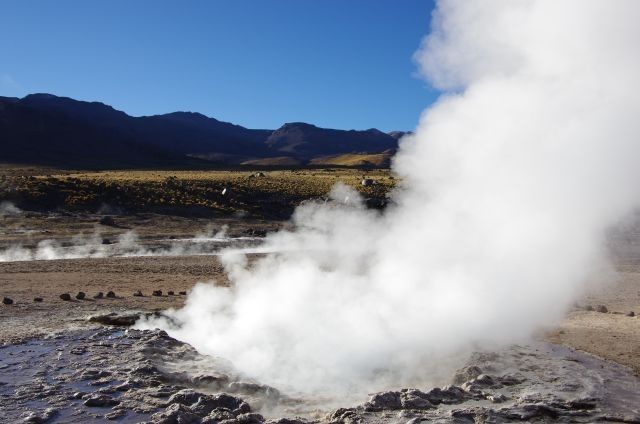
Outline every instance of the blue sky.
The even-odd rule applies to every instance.
[[[432,0],[266,0],[170,1],[148,0],[70,1],[0,0],[0,95],[19,96],[35,92],[46,92],[79,99],[101,101],[135,116],[157,114],[180,110],[194,111],[252,128],[276,128],[285,122],[302,121],[326,127],[364,129],[374,127],[384,130],[413,129],[422,110],[434,100],[437,93],[418,77],[411,56],[428,30]]]

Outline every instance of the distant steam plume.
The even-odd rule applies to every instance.
[[[442,358],[483,343],[511,343],[560,318],[590,276],[608,268],[603,241],[605,230],[629,213],[640,200],[640,118],[640,53],[640,2],[633,0],[497,0],[491,1],[451,0],[438,2],[431,29],[415,58],[426,78],[444,93],[438,102],[425,111],[413,136],[405,138],[392,167],[402,181],[393,198],[395,203],[382,214],[364,209],[353,191],[341,186],[334,189],[332,203],[301,206],[294,214],[295,229],[270,235],[266,243],[272,253],[251,263],[236,254],[224,258],[233,286],[227,289],[203,284],[195,288],[184,309],[172,313],[178,327],[162,321],[152,322],[203,351],[229,358],[239,369],[269,384],[304,391],[374,388],[373,383],[404,385],[436,368]]]

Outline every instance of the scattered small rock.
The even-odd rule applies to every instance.
[[[77,293],[75,297],[77,298],[75,299],[81,300],[85,299],[86,295],[84,292],[81,291]]]
[[[35,302],[40,303],[38,302],[43,302],[43,298],[41,297],[36,297],[32,300]]]
[[[115,298],[116,296],[114,292],[112,291],[108,291],[106,295],[107,298]]]
[[[160,290],[154,290],[152,293],[152,295],[157,297],[162,296],[162,291]]]
[[[133,293],[134,298],[135,297],[143,297],[143,293],[139,290]]]
[[[104,296],[103,292],[98,292],[95,296],[94,294],[94,299],[102,299]]]
[[[70,301],[71,299],[71,295],[68,293],[64,293],[59,296],[63,301]]]
[[[606,306],[604,305],[599,305],[596,307],[596,311],[602,313],[608,313],[608,310]]]
[[[8,305],[10,305],[14,303],[14,302],[11,298],[5,297],[3,299],[3,304]]]

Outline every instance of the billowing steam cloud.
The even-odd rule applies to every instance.
[[[233,286],[225,289],[203,284],[196,288],[183,309],[172,313],[178,327],[162,321],[153,322],[205,352],[226,357],[244,372],[268,384],[302,390],[373,388],[376,381],[403,386],[437,368],[442,358],[483,343],[511,342],[526,337],[540,326],[558,320],[580,291],[584,281],[607,267],[603,241],[606,229],[631,212],[640,199],[640,118],[640,53],[640,2],[633,0],[497,0],[491,1],[449,0],[439,2],[433,17],[432,33],[425,38],[415,58],[426,78],[445,94],[423,114],[414,136],[404,139],[392,168],[403,181],[394,196],[395,204],[382,214],[366,210],[357,200],[357,194],[341,186],[333,191],[333,203],[302,206],[294,213],[295,229],[270,235],[266,245],[275,252],[250,263],[235,254],[224,258]]]

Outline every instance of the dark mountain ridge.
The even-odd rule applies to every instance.
[[[20,98],[0,97],[0,162],[8,162],[82,168],[111,168],[207,165],[202,158],[228,164],[237,164],[254,160],[288,157],[300,163],[306,163],[315,157],[351,153],[378,153],[396,150],[398,139],[396,132],[387,134],[375,129],[363,131],[327,129],[300,122],[286,124],[276,130],[250,129],[193,112],[175,112],[161,115],[134,117],[101,102],[89,102],[39,93]]]

